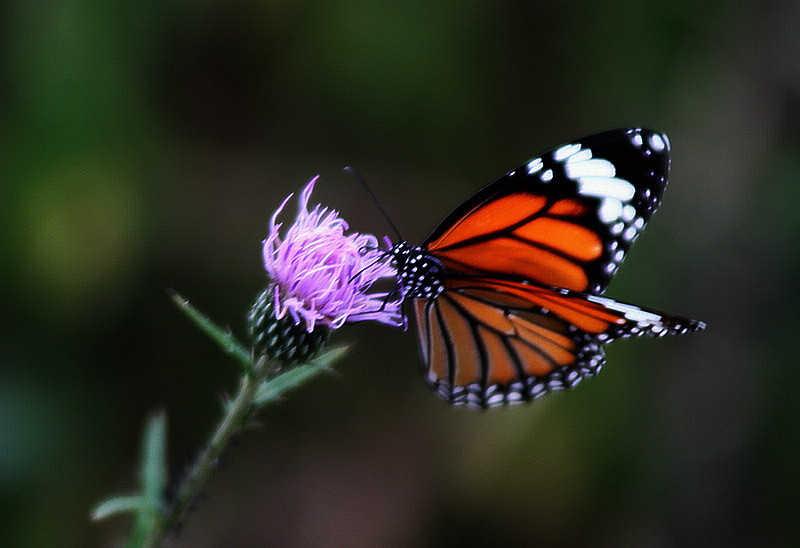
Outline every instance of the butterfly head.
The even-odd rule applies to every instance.
[[[413,247],[405,241],[401,241],[393,245],[389,252],[392,257],[392,262],[397,269],[400,288],[404,297],[425,298],[435,298],[443,291],[444,287],[441,277],[444,267],[441,262],[427,253],[420,247]]]

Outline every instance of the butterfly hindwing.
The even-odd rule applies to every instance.
[[[601,344],[627,336],[676,334],[699,329],[702,323],[668,315],[600,297],[516,282],[476,278],[446,280],[446,289],[437,299],[416,299],[414,303],[418,333],[427,378],[440,395],[452,403],[481,407],[529,401],[551,391],[572,387],[582,379],[598,372],[606,360]]]
[[[644,129],[610,131],[592,135],[552,150],[504,175],[469,199],[444,219],[422,246],[441,261],[448,270],[471,274],[491,274],[530,280],[545,285],[598,294],[604,291],[629,249],[659,204],[667,183],[669,164],[669,144],[666,136]]]

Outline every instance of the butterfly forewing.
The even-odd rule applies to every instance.
[[[551,286],[592,293],[603,293],[627,252],[659,204],[666,184],[669,165],[669,146],[666,136],[644,129],[612,131],[594,135],[555,149],[509,172],[469,199],[446,218],[422,245],[451,271],[473,274],[488,274],[525,279]]]

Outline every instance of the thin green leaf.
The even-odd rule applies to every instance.
[[[162,498],[167,482],[166,447],[166,414],[162,411],[151,415],[146,424],[142,447],[140,477],[142,495],[151,507],[157,507],[161,504]]]
[[[164,516],[165,508],[163,497],[167,482],[166,449],[166,417],[162,411],[151,415],[146,424],[142,442],[140,470],[140,494],[136,495],[114,497],[99,504],[91,513],[91,519],[97,521],[105,519],[112,515],[125,512],[132,512],[136,514],[131,536],[127,543],[129,547],[153,546]]]
[[[165,491],[167,482],[166,447],[166,415],[162,412],[158,412],[151,415],[146,424],[142,444],[140,471],[141,496],[142,504],[138,509],[129,546],[148,546],[160,527],[164,512],[164,504],[163,495]]]
[[[188,301],[175,292],[171,294],[172,299],[187,316],[202,330],[206,333],[219,344],[223,351],[237,359],[248,373],[252,372],[253,366],[253,361],[249,349],[237,341],[230,331],[224,329],[217,326],[206,316],[193,307]]]
[[[309,379],[330,367],[332,363],[344,355],[350,346],[339,346],[327,350],[306,364],[288,370],[271,379],[264,381],[258,389],[253,399],[254,406],[259,407],[276,399],[290,389],[300,385]]]
[[[91,520],[96,521],[103,520],[114,514],[126,512],[140,512],[145,505],[143,496],[133,495],[131,496],[120,496],[104,501],[96,506],[91,513]]]

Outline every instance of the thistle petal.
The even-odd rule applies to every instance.
[[[293,224],[281,234],[283,223],[277,220],[292,195],[285,199],[270,219],[270,231],[263,243],[264,266],[274,285],[274,315],[280,321],[288,315],[297,326],[302,323],[309,334],[319,325],[329,329],[336,329],[347,323],[373,320],[396,326],[403,325],[399,300],[389,300],[389,292],[369,292],[374,283],[383,278],[396,279],[396,270],[391,264],[389,255],[379,248],[378,239],[371,235],[357,233],[345,234],[350,225],[338,216],[338,212],[318,204],[309,210],[308,204],[318,176],[312,179],[301,192],[298,199],[298,212]]]

